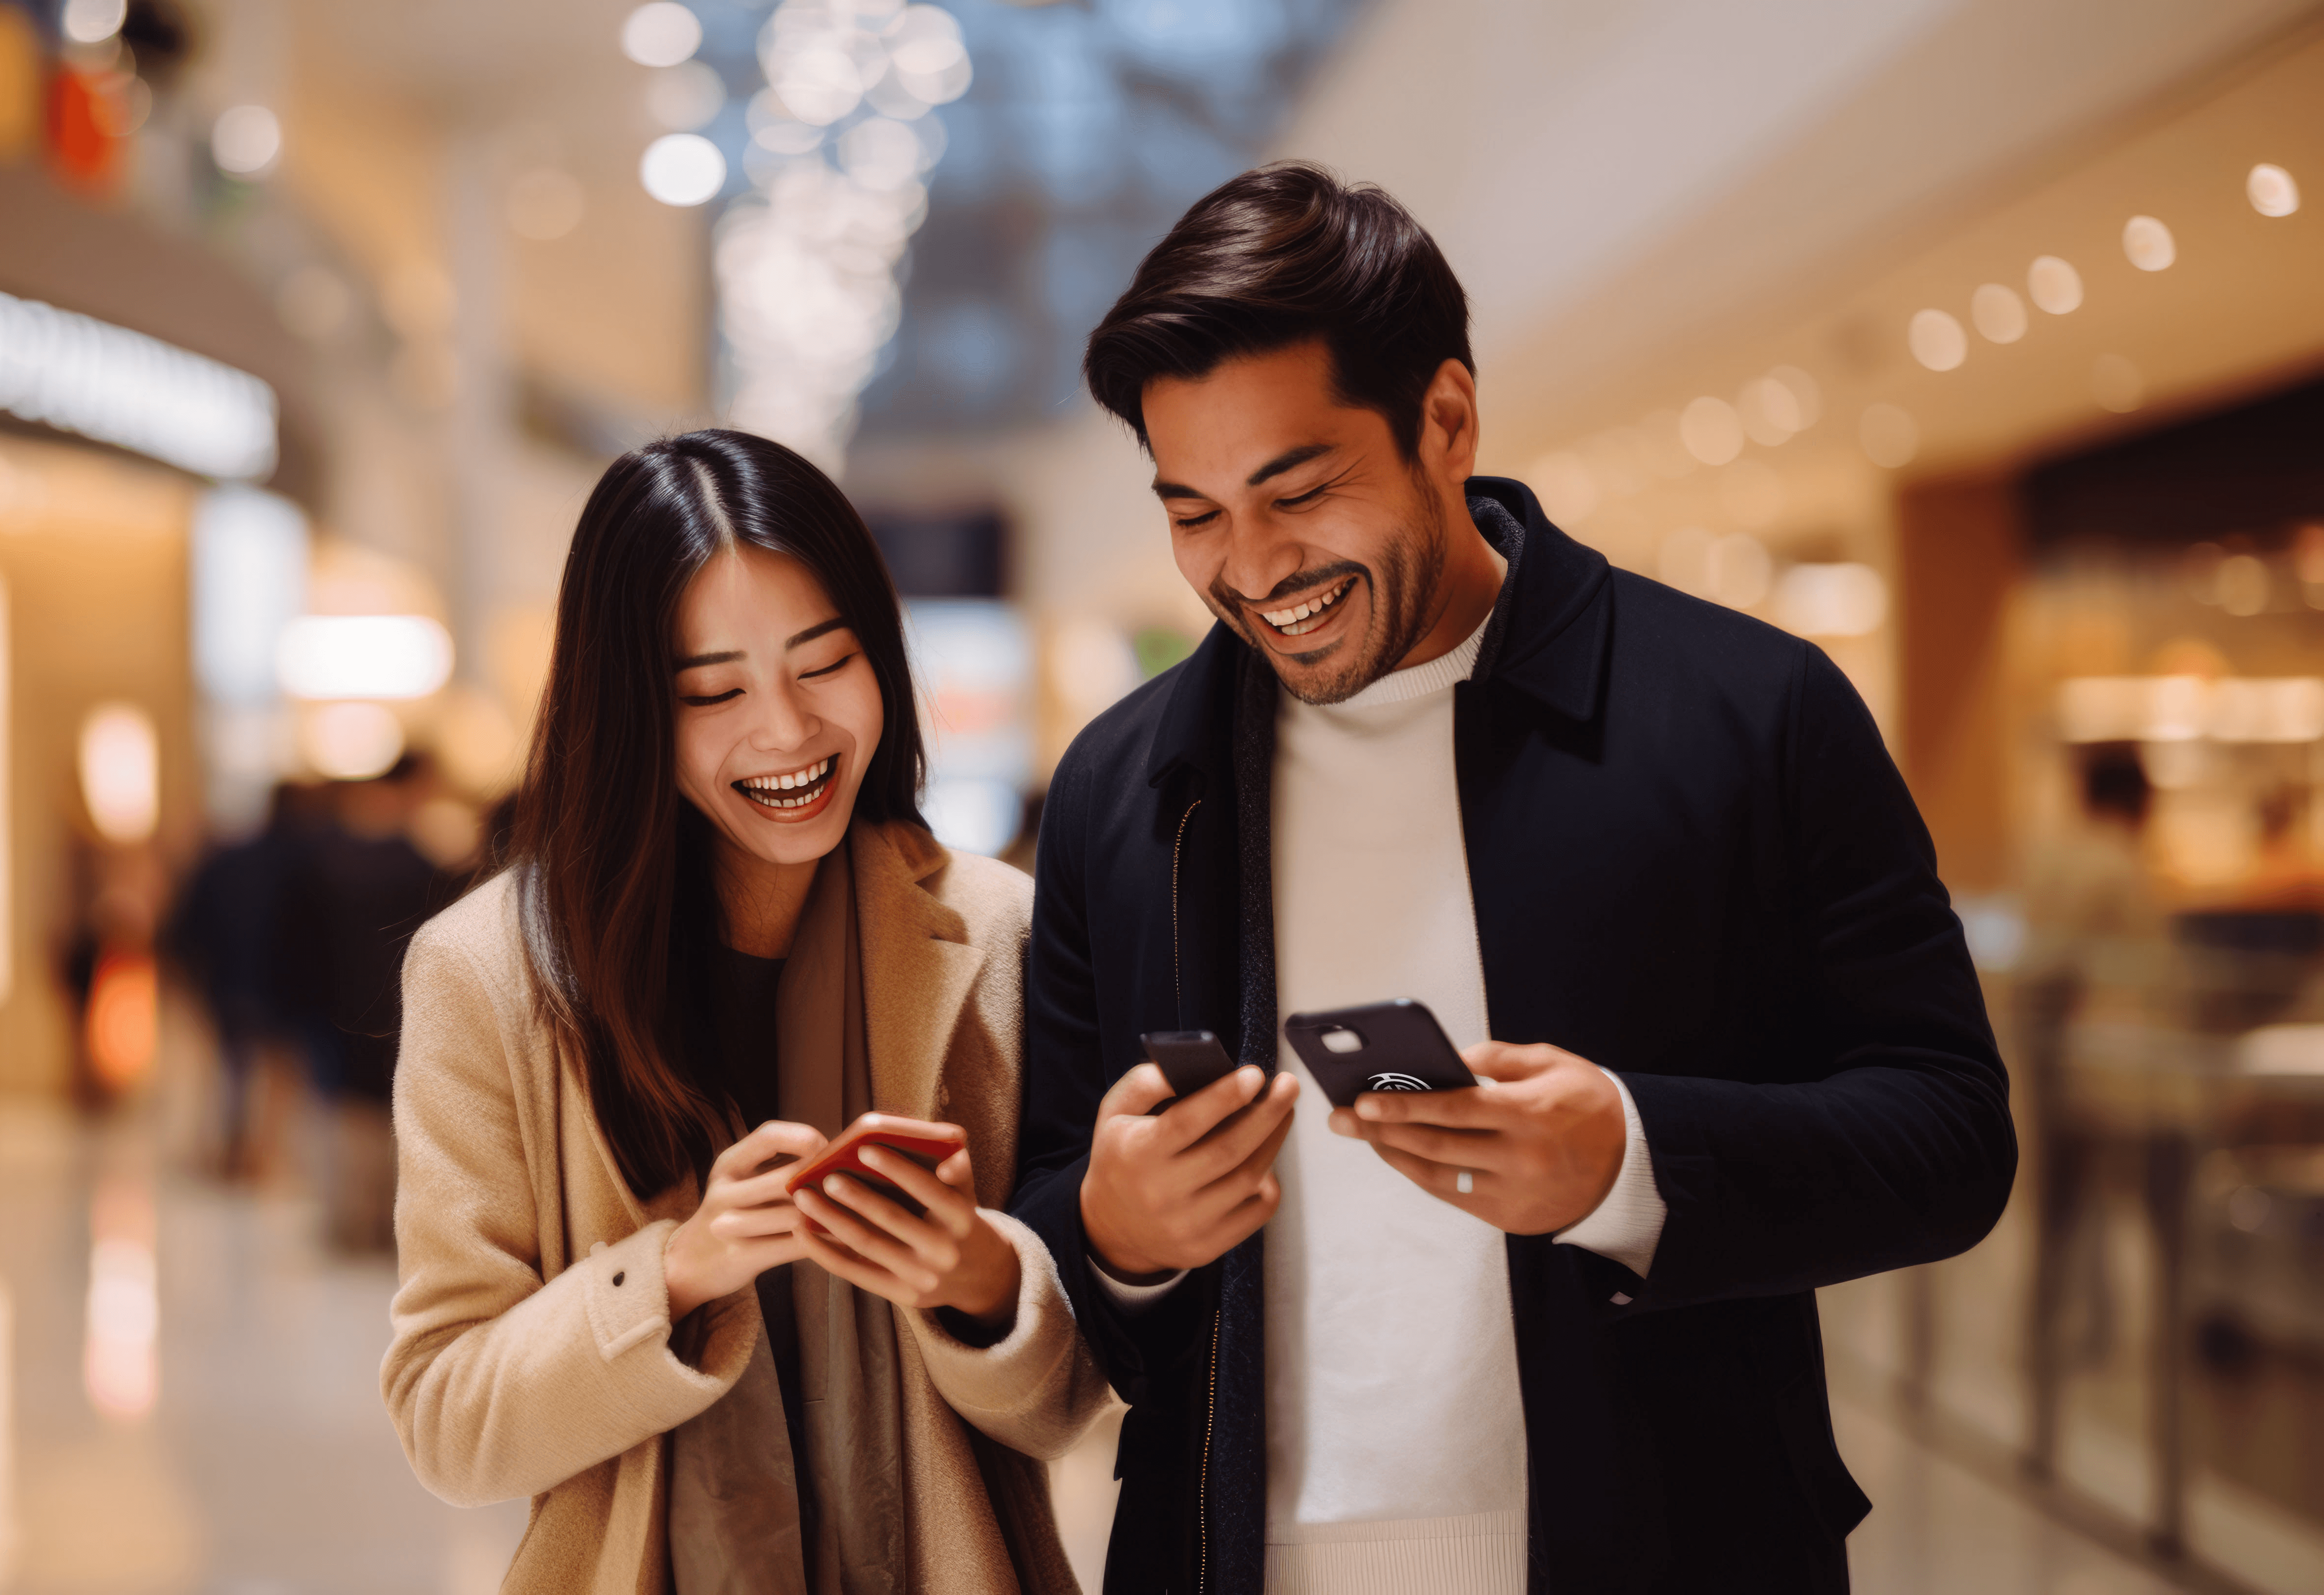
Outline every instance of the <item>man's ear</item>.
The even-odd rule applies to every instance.
[[[1442,479],[1455,493],[1473,473],[1478,453],[1479,419],[1475,377],[1461,361],[1450,357],[1441,364],[1421,400],[1420,462],[1429,475]]]

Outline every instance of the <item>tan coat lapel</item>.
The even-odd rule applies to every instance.
[[[858,822],[851,829],[849,842],[856,889],[868,1048],[874,1102],[881,1110],[920,1119],[935,1118],[948,1045],[984,961],[984,952],[968,944],[964,920],[919,885],[950,861],[946,850],[915,826]]]

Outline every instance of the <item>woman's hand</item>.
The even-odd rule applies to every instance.
[[[1021,1277],[1017,1250],[986,1219],[976,1204],[969,1151],[964,1147],[931,1171],[906,1155],[873,1143],[862,1151],[862,1163],[926,1207],[919,1216],[869,1183],[840,1173],[795,1194],[798,1212],[825,1232],[803,1228],[798,1234],[805,1255],[836,1277],[906,1307],[923,1310],[951,1306],[988,1328],[1001,1328],[1012,1321]]]
[[[826,1138],[810,1126],[770,1120],[733,1144],[714,1162],[702,1200],[694,1214],[673,1232],[664,1252],[665,1277],[673,1325],[698,1305],[749,1286],[761,1272],[801,1258],[798,1210],[783,1188],[790,1166],[766,1167],[776,1157],[809,1158],[824,1148]]]

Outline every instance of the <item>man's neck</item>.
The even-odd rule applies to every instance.
[[[1468,512],[1465,500],[1455,494],[1442,507],[1447,531],[1444,564],[1440,580],[1438,613],[1423,637],[1393,668],[1401,670],[1433,662],[1455,650],[1483,624],[1497,603],[1508,567],[1506,559],[1489,543]]]

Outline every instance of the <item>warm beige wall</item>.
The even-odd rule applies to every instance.
[[[198,842],[201,786],[191,733],[185,533],[194,488],[181,476],[87,448],[0,442],[0,576],[8,595],[10,925],[15,963],[14,990],[0,1008],[0,1092],[59,1088],[69,1068],[71,1022],[59,982],[58,957],[70,928],[76,842],[93,838],[78,793],[75,753],[81,718],[98,701],[125,699],[151,713],[161,733],[161,825],[152,860],[124,865],[152,880],[160,858],[185,859]]]

